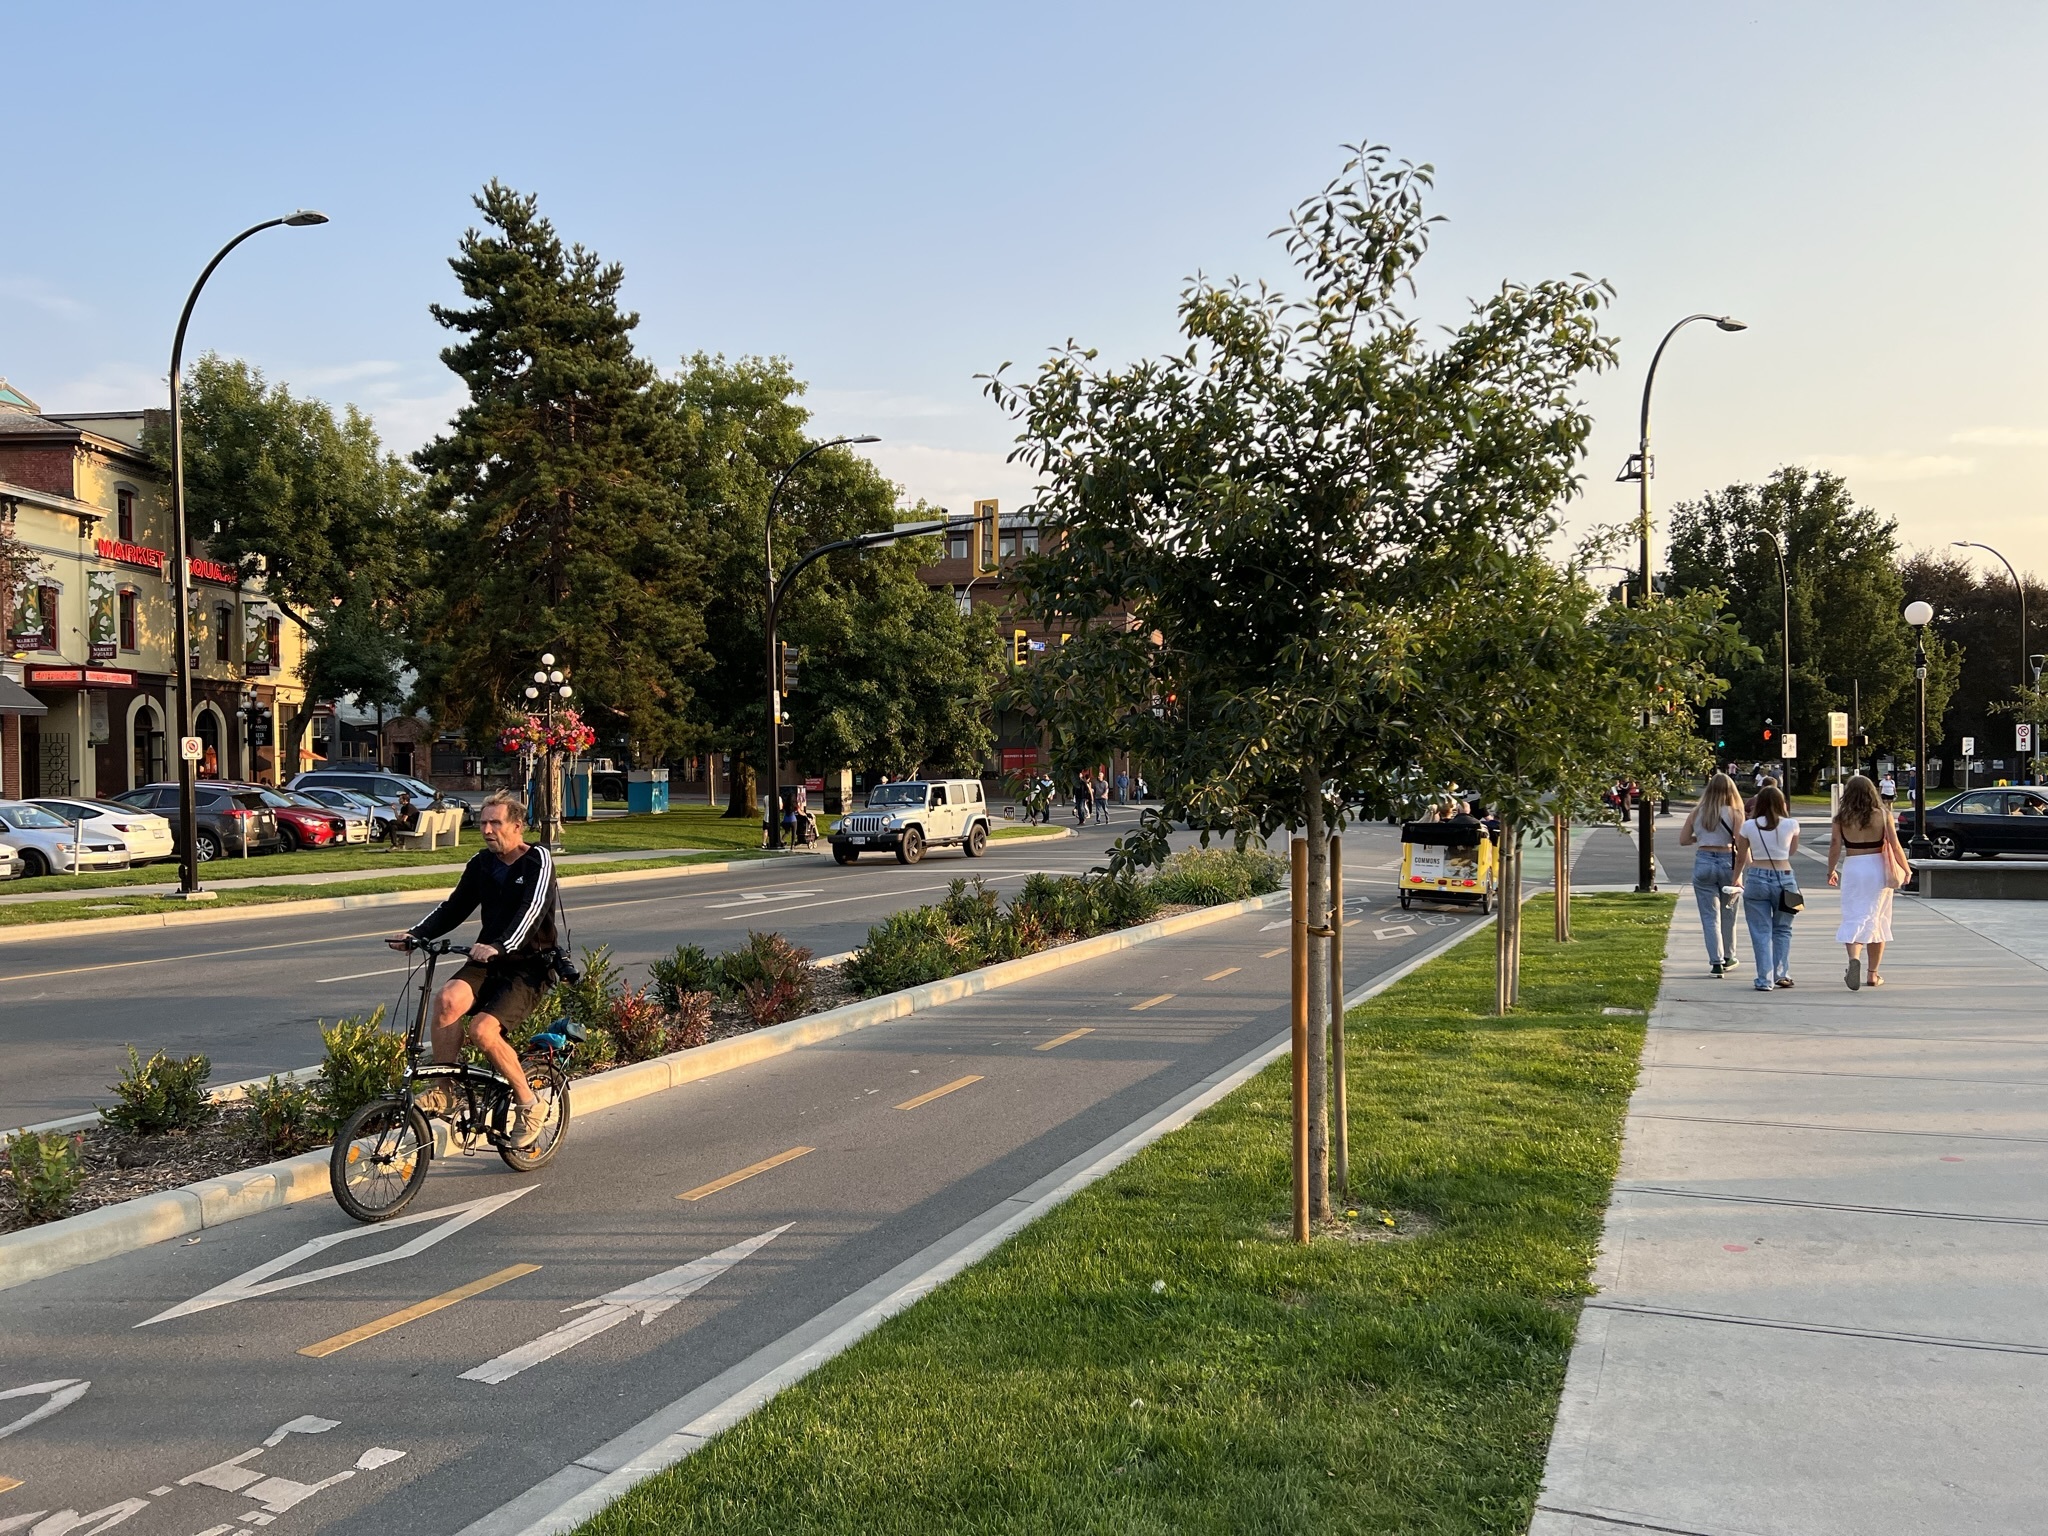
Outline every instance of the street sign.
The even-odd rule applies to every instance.
[[[1967,736],[1962,738],[1961,749],[1962,755],[1966,758],[1974,758],[1976,750],[1976,742],[1974,737]]]
[[[1798,754],[1798,738],[1795,732],[1785,732],[1781,738],[1781,759],[1789,762],[1797,759]]]
[[[2033,749],[2033,727],[2031,723],[2017,723],[2016,728],[2016,750],[2021,753],[2030,753]]]
[[[1830,746],[1841,747],[1849,745],[1849,717],[1847,712],[1831,711],[1828,715]]]
[[[194,736],[180,737],[179,751],[181,760],[192,762],[202,761],[203,756],[203,743],[201,738]]]
[[[1718,728],[1724,724],[1724,710],[1719,707],[1711,707],[1708,712],[1710,726]]]

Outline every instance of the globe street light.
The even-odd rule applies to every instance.
[[[1925,790],[1926,786],[1926,694],[1927,660],[1925,646],[1926,627],[1933,617],[1933,607],[1924,601],[1916,600],[1905,607],[1903,618],[1915,631],[1914,671],[1918,692],[1918,739],[1914,781],[1915,829],[1909,848],[1912,858],[1929,858],[1932,851],[1926,832]]]
[[[176,329],[170,367],[170,435],[175,611],[174,615],[180,748],[179,759],[179,816],[182,845],[179,896],[190,898],[199,892],[194,764],[184,753],[183,742],[193,736],[193,670],[190,647],[190,579],[183,481],[181,391],[182,353],[188,326],[198,298],[210,276],[230,252],[254,235],[273,227],[302,227],[328,223],[326,214],[303,209],[250,227],[223,246],[201,272],[186,301]]]
[[[767,847],[780,849],[779,782],[779,756],[781,741],[781,693],[776,634],[777,582],[773,557],[773,521],[780,497],[791,476],[807,460],[832,447],[853,444],[870,444],[881,440],[872,434],[842,437],[813,445],[791,462],[779,476],[769,498],[764,521],[764,566],[767,603],[765,613],[767,688],[769,710],[766,756],[766,797],[769,809]]]
[[[1652,597],[1650,481],[1654,473],[1650,431],[1652,391],[1659,363],[1666,348],[1681,329],[1697,321],[1710,321],[1725,333],[1746,330],[1746,324],[1725,315],[1698,313],[1683,318],[1669,329],[1655,350],[1646,376],[1641,403],[1638,453],[1624,467],[1618,481],[1639,481],[1639,573],[1641,601],[1647,604]],[[1655,891],[1654,816],[1647,794],[1641,801],[1639,824],[1639,892]]]

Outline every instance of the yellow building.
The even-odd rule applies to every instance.
[[[0,594],[0,677],[24,690],[44,713],[0,711],[0,796],[107,795],[176,776],[175,596],[169,490],[141,446],[145,421],[165,413],[138,411],[53,416],[0,379],[0,515],[37,567],[20,591]],[[254,583],[242,583],[236,571],[206,558],[197,541],[190,561],[195,733],[203,742],[202,776],[276,782],[302,765],[277,761],[284,725],[303,700],[303,635]]]

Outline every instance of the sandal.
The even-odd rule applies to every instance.
[[[1862,962],[1860,957],[1851,957],[1847,962],[1845,973],[1845,982],[1849,990],[1856,991],[1863,985]]]
[[[1873,974],[1867,978],[1865,985],[1869,987],[1880,987],[1885,985],[1883,978]]]

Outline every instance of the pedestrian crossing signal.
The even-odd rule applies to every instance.
[[[1013,663],[1017,666],[1024,666],[1027,662],[1030,650],[1027,630],[1018,629],[1013,632]]]

